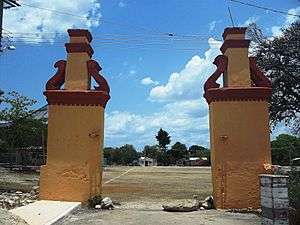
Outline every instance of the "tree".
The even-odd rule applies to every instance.
[[[275,138],[277,139],[273,141],[271,141],[272,161],[273,164],[282,165],[290,165],[290,160],[297,157],[300,157],[300,138],[298,137],[286,134],[281,134]]]
[[[120,146],[120,150],[122,158],[122,164],[125,165],[132,164],[134,160],[137,160],[138,159],[138,155],[136,150],[133,145],[125,144],[127,145],[125,145],[121,147]]]
[[[7,107],[0,111],[0,120],[8,123],[8,126],[0,128],[0,139],[7,142],[9,144],[10,148],[11,161],[10,166],[12,170],[13,162],[13,153],[15,148],[29,147],[30,146],[39,145],[40,147],[41,137],[40,139],[41,130],[46,130],[46,125],[40,120],[33,119],[29,117],[30,113],[32,112],[28,107],[34,105],[35,101],[30,99],[15,92],[10,92],[3,98],[3,102]]]
[[[186,145],[179,142],[176,142],[171,148],[170,152],[173,157],[175,161],[185,158],[188,154],[187,148]]]
[[[158,156],[158,151],[159,147],[156,145],[151,146],[147,145],[145,145],[143,150],[143,154],[145,157],[149,157],[150,158],[156,159],[157,154]]]
[[[209,154],[210,153],[208,149],[202,146],[194,145],[193,145],[189,148],[189,152],[190,156],[195,157],[207,157]]]
[[[253,41],[257,42],[254,46],[254,52],[257,57],[257,65],[266,76],[271,80],[272,84],[273,93],[269,104],[271,124],[273,128],[280,122],[285,122],[286,125],[293,128],[293,133],[299,135],[300,133],[300,56],[300,22],[297,22],[282,30],[282,35],[272,38],[264,38],[255,24],[249,25],[248,34],[252,39]]]
[[[163,163],[165,163],[166,159],[166,155],[167,145],[171,142],[171,138],[168,133],[168,132],[164,130],[161,127],[160,130],[159,130],[157,135],[156,136],[157,142],[158,140],[159,148],[160,146],[162,153],[163,151]]]

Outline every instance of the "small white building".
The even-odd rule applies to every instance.
[[[141,166],[152,166],[156,165],[156,160],[152,159],[153,158],[144,157],[140,157],[138,160],[138,164]]]

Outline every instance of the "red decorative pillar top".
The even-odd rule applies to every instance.
[[[67,61],[63,60],[56,62],[54,66],[58,69],[55,75],[47,82],[45,94],[47,98],[48,104],[85,105],[100,105],[104,107],[110,98],[109,94],[110,90],[109,86],[105,78],[98,73],[102,68],[97,62],[91,59],[94,52],[90,44],[92,40],[92,34],[87,30],[73,29],[69,29],[68,33],[70,37],[70,43],[65,43],[67,54]],[[91,91],[91,77],[93,77],[99,86],[94,88],[96,89]],[[66,89],[61,90],[63,83],[65,88]]]
[[[238,28],[225,28],[223,35],[224,42],[220,48],[223,55],[219,55],[215,60],[214,63],[217,67],[216,71],[210,76],[204,85],[205,94],[204,95],[208,103],[215,101],[227,101],[250,100],[264,100],[268,101],[271,95],[271,82],[261,72],[256,65],[256,61],[255,57],[248,57],[248,50],[250,42],[249,40],[245,40],[245,36],[246,28],[242,27]],[[216,83],[217,79],[223,74],[223,87],[219,88],[220,85]]]

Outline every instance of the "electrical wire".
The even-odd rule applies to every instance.
[[[150,32],[159,34],[168,35],[173,35],[175,34],[163,32],[155,29],[152,29],[137,25],[126,24],[124,23],[115,22],[108,20],[101,19],[95,20],[94,18],[94,21],[97,21],[114,25],[121,26],[125,26],[130,28],[139,29],[147,31],[152,31]],[[60,11],[47,8],[35,6],[24,3],[21,4],[28,7],[29,7],[38,9],[52,12],[57,13],[68,16],[76,17],[82,19],[88,19],[88,17],[84,16],[77,15],[70,13]]]
[[[230,1],[241,4],[257,8],[266,10],[271,11],[277,13],[288,15],[298,17],[300,18],[300,15],[296,14],[294,14],[278,10],[265,7],[257,5],[244,2],[237,0],[230,0]]]

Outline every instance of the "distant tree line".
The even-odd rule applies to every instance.
[[[137,160],[142,156],[151,158],[156,160],[158,165],[174,165],[179,163],[177,162],[182,162],[190,157],[194,157],[205,158],[210,159],[210,150],[202,146],[194,145],[189,148],[184,144],[177,142],[168,150],[167,146],[171,141],[171,137],[166,130],[160,129],[155,137],[159,144],[150,146],[151,145],[145,145],[142,152],[137,152],[133,145],[127,144],[119,148],[108,147],[104,149],[104,157],[109,165],[115,164],[118,165],[129,165],[136,164]]]

